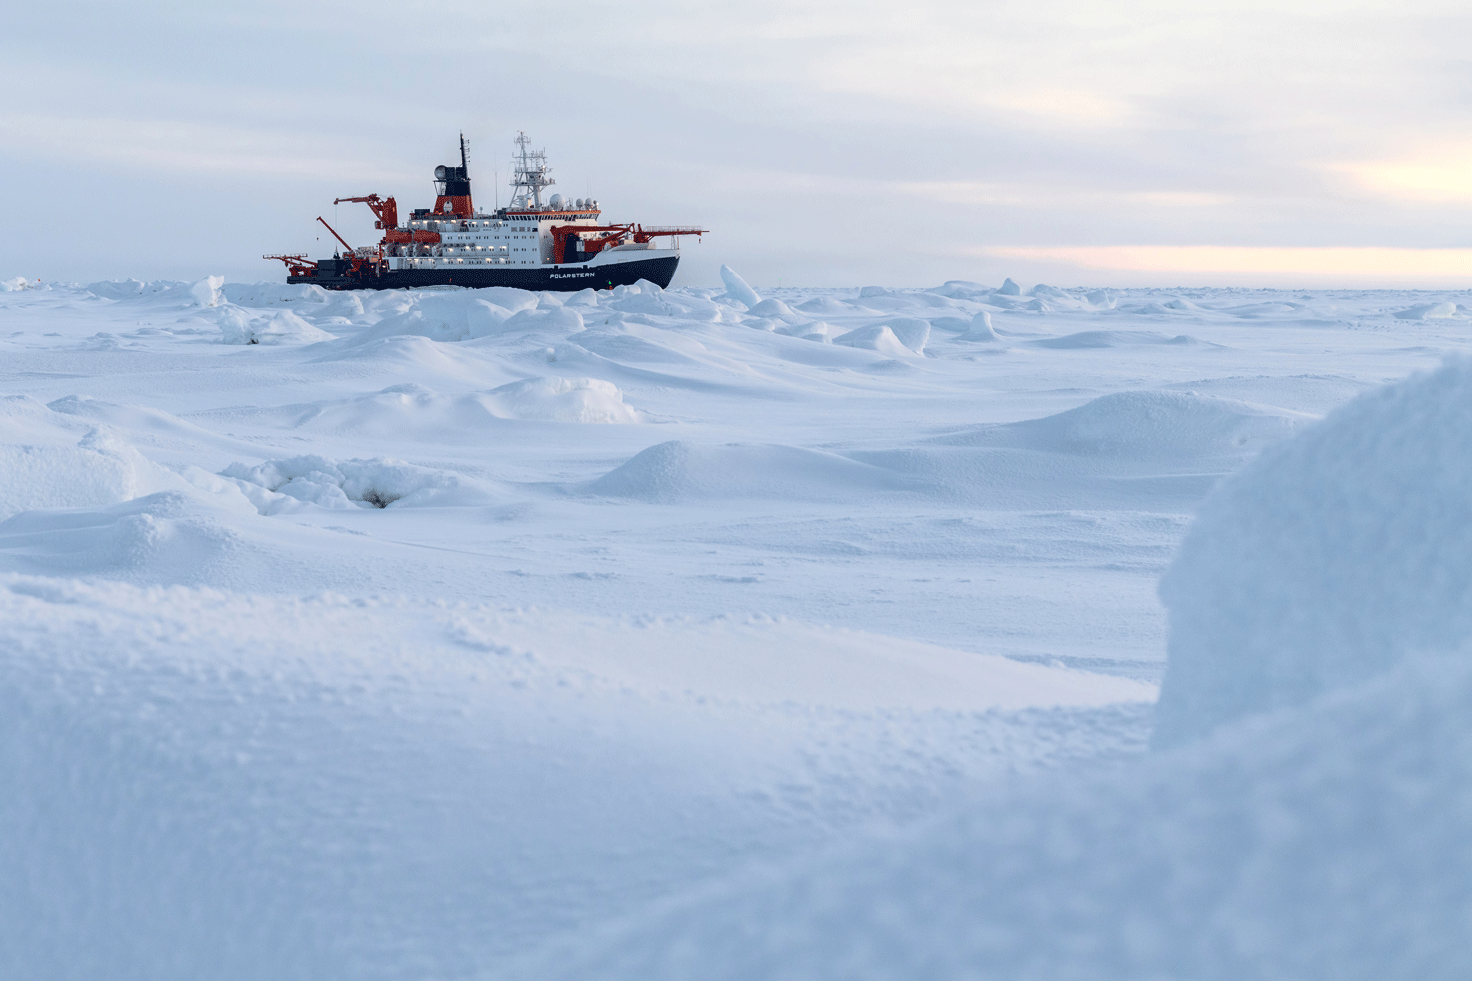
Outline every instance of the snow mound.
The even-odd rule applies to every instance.
[[[513,382],[486,393],[485,399],[502,418],[529,420],[583,423],[639,423],[641,414],[623,402],[623,394],[614,383],[590,378],[543,377]]]
[[[930,326],[927,321],[913,318],[894,318],[882,322],[862,327],[833,338],[834,344],[877,351],[890,356],[914,356],[921,355],[929,338]]]
[[[11,279],[0,281],[0,292],[13,292],[36,288],[33,284],[24,277],[16,277]]]
[[[398,336],[422,336],[436,341],[451,342],[481,337],[498,331],[512,315],[513,310],[467,292],[420,293],[413,297],[408,309],[385,317],[354,340],[358,344]],[[514,309],[535,309],[535,296],[528,293]]]
[[[833,315],[851,315],[854,311],[852,306],[829,295],[821,295],[797,304],[796,309],[809,313]]]
[[[705,297],[679,294],[662,290],[650,283],[649,289],[612,298],[607,305],[609,309],[625,312],[671,318],[676,320],[700,322],[715,322],[724,319],[732,312],[730,307],[724,307]],[[597,306],[597,297],[589,297],[590,302],[581,305],[593,308]]]
[[[266,282],[251,284],[232,283],[221,285],[221,291],[225,300],[236,305],[250,307],[263,307],[310,303],[317,304],[328,302],[334,295],[319,286]],[[352,297],[354,293],[348,292],[343,296]]]
[[[1183,392],[1157,391],[1134,391],[1109,394],[1057,415],[976,430],[964,436],[947,438],[947,442],[1014,447],[1078,454],[1189,458],[1251,453],[1288,436],[1316,418],[1311,415],[1239,401]]]
[[[726,288],[726,297],[741,303],[748,308],[754,307],[761,302],[761,298],[746,282],[743,278],[728,266],[722,265],[720,269],[720,275]]]
[[[222,290],[224,279],[220,276],[211,276],[192,285],[189,292],[197,305],[203,307],[216,307],[225,301]]]
[[[1444,319],[1458,317],[1457,304],[1450,302],[1438,302],[1415,306],[1395,312],[1393,316],[1399,319]]]
[[[1188,335],[1171,336],[1149,331],[1124,331],[1096,330],[1026,342],[1033,346],[1052,349],[1070,350],[1159,345],[1202,345],[1201,341]]]
[[[155,581],[190,582],[226,571],[226,558],[236,545],[236,537],[217,517],[225,502],[202,501],[200,495],[187,489],[160,491],[114,503],[26,511],[0,522],[0,569],[17,572],[134,578],[141,573]],[[246,504],[238,494],[233,494],[233,503]]]
[[[308,344],[333,339],[333,335],[312,325],[290,310],[278,310],[263,316],[252,316],[240,307],[228,306],[220,309],[219,316],[222,343],[240,345]]]
[[[749,312],[756,316],[780,319],[791,319],[796,317],[795,313],[784,301],[774,298],[768,298],[761,301],[750,308]]]
[[[485,483],[450,472],[426,468],[388,458],[332,460],[314,454],[283,460],[272,460],[253,466],[237,463],[226,468],[219,475],[233,480],[262,514],[290,513],[304,504],[331,509],[478,506],[498,500],[498,495]]]
[[[1221,486],[1205,504],[1160,589],[1171,614],[1170,656],[1159,712],[1157,738],[1163,745],[1189,741],[1241,716],[1303,704],[1326,691],[1363,680],[1417,653],[1462,650],[1472,638],[1472,519],[1467,492],[1472,470],[1472,362],[1455,361],[1436,372],[1365,394],[1289,442],[1270,450]]]
[[[116,503],[180,485],[174,475],[149,461],[135,447],[107,430],[54,411],[29,396],[0,397],[0,519],[32,509],[84,507]]]
[[[960,336],[960,340],[985,343],[999,342],[1001,339],[993,327],[990,315],[987,311],[979,311],[970,322],[966,332]]]
[[[780,445],[754,444],[704,445],[686,441],[670,441],[650,447],[593,483],[590,488],[595,494],[667,504],[714,499],[844,499],[884,490],[899,490],[908,486],[901,475],[830,453]]]

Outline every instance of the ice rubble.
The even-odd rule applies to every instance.
[[[1472,602],[1472,515],[1465,506],[1472,447],[1472,363],[1459,363],[1363,397],[1296,438],[1270,449],[1211,498],[1162,588],[1172,613],[1171,660],[1159,713],[1161,743],[1195,742],[1128,771],[1079,786],[1049,785],[901,833],[850,844],[799,868],[755,874],[607,930],[575,951],[550,950],[519,977],[615,980],[972,977],[1109,979],[1159,977],[1230,981],[1246,977],[1457,979],[1472,960],[1472,858],[1464,836],[1472,816]]]
[[[720,269],[720,275],[726,289],[726,296],[744,305],[749,309],[755,307],[761,302],[761,298],[746,282],[739,274],[726,265],[722,265]]]
[[[292,311],[280,310],[264,315],[251,316],[245,309],[229,306],[220,308],[218,317],[223,343],[236,345],[312,343],[333,339],[333,335],[310,324]]]
[[[234,481],[263,515],[292,511],[301,503],[332,509],[482,505],[496,500],[499,495],[487,483],[456,474],[386,458],[342,460],[331,460],[314,454],[282,460],[272,460],[253,466],[236,463],[228,467],[219,475]]]

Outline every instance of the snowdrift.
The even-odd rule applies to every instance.
[[[904,489],[909,485],[903,476],[834,454],[788,446],[745,444],[714,446],[672,440],[649,448],[591,484],[590,491],[599,495],[670,504],[717,499],[841,499],[869,493]]]
[[[945,442],[960,445],[1014,447],[1056,452],[1108,456],[1125,455],[1181,459],[1230,454],[1250,454],[1290,435],[1316,418],[1307,414],[1189,392],[1131,391],[1102,396],[1077,408],[1044,418],[984,428],[945,438]]]
[[[1327,691],[1365,680],[1416,654],[1446,652],[1463,647],[1472,636],[1472,514],[1466,503],[1472,456],[1472,364],[1458,360],[1437,372],[1360,396],[1299,438],[1268,450],[1206,503],[1161,589],[1173,619],[1170,661],[1159,711],[1157,738],[1163,746],[1188,741],[1244,715],[1302,704]]]
[[[399,384],[368,395],[253,411],[255,418],[272,420],[284,427],[337,433],[372,433],[449,442],[483,440],[487,426],[502,420],[595,424],[632,424],[642,422],[642,414],[623,402],[623,393],[614,384],[596,379],[548,376],[514,381],[487,391],[456,395],[443,394],[416,383]]]
[[[121,502],[156,491],[183,486],[176,477],[143,457],[135,447],[104,428],[96,427],[65,412],[58,412],[28,396],[0,396],[0,519],[35,508],[83,507]]]

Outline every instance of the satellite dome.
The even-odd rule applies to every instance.
[[[560,194],[553,194],[549,200],[549,204],[552,209],[557,210],[561,208],[563,200]]]
[[[436,180],[445,180],[447,176],[447,167],[443,165],[440,165],[435,168],[434,174]]]

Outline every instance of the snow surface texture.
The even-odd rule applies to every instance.
[[[1461,894],[1419,868],[1462,870],[1426,805],[1460,821],[1459,669],[1394,653],[1217,705],[1218,716],[1161,738],[1183,745],[1142,764],[1168,627],[1156,588],[1196,509],[1219,482],[1265,454],[1219,502],[1281,472],[1268,464],[1338,425],[1315,420],[1366,390],[1467,350],[1465,294],[1086,290],[949,282],[929,290],[753,290],[732,273],[723,290],[329,292],[279,284],[154,283],[32,284],[0,294],[0,834],[0,970],[4,978],[339,978],[680,976],[681,950],[706,957],[698,976],[812,976],[870,962],[890,975],[1193,976],[1178,964],[1290,976],[1281,939],[1294,929],[1333,966],[1351,941],[1384,976],[1440,968]],[[1205,679],[1216,650],[1183,630],[1181,614],[1237,609],[1244,643],[1289,632],[1253,605],[1207,602],[1236,554],[1203,536],[1218,510],[1231,539],[1234,509],[1213,503],[1168,583],[1177,650],[1197,643]],[[1406,557],[1395,587],[1362,573],[1380,611],[1415,594],[1419,565]],[[1421,909],[1424,936],[1397,915],[1374,921],[1357,869],[1385,883],[1384,910]],[[1427,829],[1398,863],[1374,842],[1410,822]],[[1309,620],[1320,607],[1308,554],[1291,572]],[[1455,626],[1408,630],[1430,659]],[[1172,666],[1166,702],[1203,696]],[[1375,846],[1346,865],[1341,843],[1355,832]],[[1275,896],[1296,886],[1304,902],[1286,913]],[[1398,711],[1429,721],[1406,740]],[[1377,784],[1381,763],[1411,777]],[[1373,482],[1373,461],[1343,472]]]

